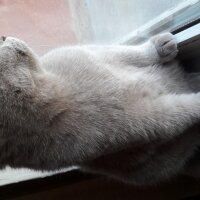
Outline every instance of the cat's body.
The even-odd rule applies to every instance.
[[[139,185],[156,183],[174,175],[192,171],[192,158],[198,167],[195,155],[197,148],[200,143],[200,136],[198,124],[200,117],[200,93],[193,93],[188,77],[173,59],[176,55],[177,51],[176,43],[170,34],[163,34],[155,37],[141,46],[104,46],[66,47],[51,51],[39,59],[24,43],[12,38],[7,38],[0,48],[1,82],[0,92],[1,114],[0,151],[0,167],[7,165],[14,167],[27,167],[42,170],[54,170],[73,165],[77,165],[86,171],[104,174],[131,183]]]

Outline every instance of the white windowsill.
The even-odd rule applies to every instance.
[[[6,169],[0,170],[0,186],[7,185],[7,184],[16,183],[22,181],[34,179],[38,178],[42,178],[53,175],[57,174],[71,171],[75,169],[77,169],[77,167],[71,167],[63,169],[58,171],[50,172],[46,172],[36,171],[24,168],[19,169],[15,169],[8,167],[4,168]]]

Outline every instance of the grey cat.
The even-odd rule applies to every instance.
[[[125,182],[137,185],[155,184],[179,174],[187,174],[196,177],[200,176],[200,164],[197,150],[200,143],[199,121],[200,117],[200,93],[193,90],[194,80],[185,73],[174,59],[177,53],[177,45],[173,36],[169,32],[152,37],[144,44],[137,46],[84,46],[64,47],[53,50],[39,58],[24,42],[12,37],[2,37],[0,41],[0,165],[1,169],[7,165],[13,167],[26,167],[38,170],[55,170],[74,165],[79,166],[84,171],[106,175]]]

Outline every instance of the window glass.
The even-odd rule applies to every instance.
[[[83,38],[81,42],[98,43],[112,43],[118,41],[126,41],[132,38],[145,38],[164,30],[170,31],[175,29],[183,24],[188,22],[200,16],[200,0],[100,0],[87,0],[83,1],[79,0],[76,1],[70,0],[72,6],[76,2],[82,3],[81,9],[86,17],[86,23],[82,22],[82,27],[90,27],[87,29],[83,29],[83,33],[85,31],[91,32],[89,38]],[[74,14],[77,14],[79,19],[83,17],[82,12],[74,12]]]

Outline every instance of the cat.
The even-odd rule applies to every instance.
[[[176,41],[173,35],[169,33],[163,33],[152,37],[146,42],[137,46],[114,45],[108,46],[98,46],[92,45],[65,47],[55,49],[40,57],[24,42],[16,38],[2,36],[0,40],[0,162],[1,169],[7,166],[16,168],[25,167],[37,170],[48,171],[57,170],[70,166],[79,166],[82,171],[100,174],[128,183],[136,185],[150,185],[157,184],[179,174],[185,174],[197,177],[200,176],[198,147],[200,143],[199,121],[200,117],[200,93],[194,90],[193,86],[196,85],[175,59],[178,51]]]

